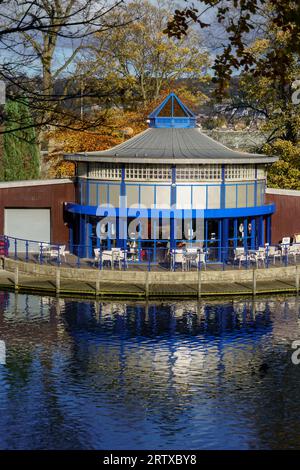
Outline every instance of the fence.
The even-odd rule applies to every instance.
[[[122,270],[133,269],[154,270],[189,271],[207,269],[219,270],[263,268],[267,269],[272,266],[287,266],[296,264],[300,255],[300,244],[284,244],[260,247],[256,249],[240,246],[235,247],[203,246],[201,241],[172,249],[168,248],[167,243],[162,246],[158,243],[151,247],[138,244],[134,247],[130,246],[123,248],[110,248],[100,247],[91,249],[89,245],[72,245],[71,249],[66,245],[1,236],[0,241],[0,255],[17,260],[34,263],[71,267],[97,269],[118,269]]]

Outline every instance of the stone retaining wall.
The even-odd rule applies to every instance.
[[[143,284],[147,282],[147,276],[149,284],[171,284],[194,283],[198,283],[198,272],[184,272],[180,271],[172,272],[157,272],[153,271],[149,272],[141,271],[97,270],[60,267],[60,274],[62,279],[72,279],[80,281],[87,281],[94,282],[97,280],[117,283],[136,284]],[[201,282],[252,282],[253,276],[253,269],[238,269],[224,271],[201,271]],[[31,263],[27,263],[6,258],[5,257],[3,266],[5,270],[13,272],[18,265],[20,273],[30,274],[54,278],[58,268],[55,266],[42,265]],[[284,280],[295,276],[296,267],[294,266],[276,268],[271,267],[267,269],[263,268],[256,270],[256,276],[257,280],[264,280],[268,281],[276,279],[280,280]]]

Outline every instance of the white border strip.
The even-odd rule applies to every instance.
[[[267,194],[281,195],[284,196],[293,196],[300,197],[300,190],[291,190],[281,189],[271,188],[267,188],[266,191]]]
[[[41,186],[51,185],[62,184],[71,183],[75,182],[71,179],[51,179],[45,180],[47,179],[43,180],[28,180],[16,181],[6,182],[0,183],[0,190],[2,189],[16,187],[22,187]]]

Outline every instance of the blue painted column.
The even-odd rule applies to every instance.
[[[233,244],[235,250],[238,244],[238,220],[236,217],[233,222],[234,224],[234,242]]]
[[[244,235],[243,244],[246,251],[248,248],[248,219],[246,218],[245,217],[243,221],[244,231]]]
[[[258,221],[258,244],[259,246],[263,246],[265,242],[264,224],[264,220],[263,216],[259,216]]]
[[[258,174],[257,169],[257,164],[255,164],[255,175],[254,192],[254,205],[256,208],[257,204],[257,172]]]
[[[255,218],[252,218],[251,223],[251,249],[256,249],[256,222]]]
[[[90,187],[90,182],[88,178],[86,180],[86,201],[84,201],[84,204],[89,205]],[[89,174],[88,172],[89,164],[87,164],[87,175]]]
[[[175,226],[176,222],[174,216],[174,214],[171,210],[170,219],[170,246],[171,250],[176,248],[176,243],[175,239],[176,233],[176,228]],[[172,174],[171,195],[171,205],[175,210],[176,206],[176,166],[172,165]]]
[[[127,246],[127,221],[125,217],[125,209],[126,211],[125,202],[126,193],[125,172],[125,165],[123,164],[121,168],[121,173],[120,196],[120,202],[119,206],[121,214],[116,217],[116,246],[125,249]],[[126,224],[126,230],[124,229]]]
[[[228,218],[224,218],[222,221],[222,242],[221,244],[222,248],[222,252],[221,261],[226,262],[228,258],[228,246],[229,240],[228,242],[229,234],[229,220]]]
[[[223,220],[219,219],[218,224],[218,235],[217,239],[219,240],[218,243],[218,261],[221,261],[222,257],[222,221]]]
[[[269,214],[266,219],[266,242],[270,244],[271,246],[272,240],[271,223],[271,217]]]
[[[226,165],[222,164],[222,171],[221,176],[222,180],[221,184],[220,201],[220,208],[223,209],[225,208],[225,199],[226,195],[225,193],[226,189],[225,182],[225,166]]]
[[[78,254],[80,257],[84,257],[85,255],[86,234],[86,226],[85,215],[81,214],[79,216],[80,225],[79,230],[79,241]]]
[[[93,256],[93,252],[92,233],[92,224],[89,216],[87,216],[86,219],[87,234],[86,239],[86,244],[87,244],[85,252],[86,252],[86,256],[90,258]]]
[[[74,228],[74,218],[75,218],[73,214],[72,213],[72,218],[69,227],[69,249],[70,253],[73,253],[74,245],[74,232],[73,234]]]

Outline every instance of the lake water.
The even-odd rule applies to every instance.
[[[194,302],[142,303],[76,301],[0,292],[0,449],[257,449],[300,448],[300,367],[291,362],[292,342],[300,338],[299,304],[297,299],[287,297],[251,300],[242,299]]]

